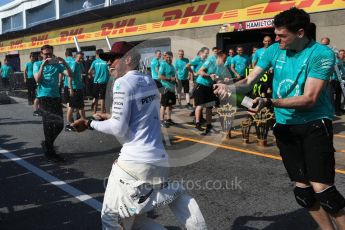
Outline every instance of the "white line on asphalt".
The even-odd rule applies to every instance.
[[[71,186],[63,181],[62,181],[55,177],[40,169],[26,161],[14,154],[4,149],[0,148],[0,154],[4,155],[5,157],[18,164],[42,178],[51,184],[56,186],[62,190],[66,192],[75,198],[83,202],[98,211],[101,211],[102,204],[98,201],[90,196]]]

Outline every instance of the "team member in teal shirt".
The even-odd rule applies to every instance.
[[[61,75],[63,76],[63,80],[64,96],[64,103],[66,103],[68,108],[68,105],[70,101],[70,91],[71,91],[69,83],[69,77],[66,75]],[[75,59],[73,58],[73,54],[71,49],[67,48],[65,52],[65,60],[66,62],[72,70],[73,71],[75,64]]]
[[[162,126],[167,128],[171,125],[176,124],[172,121],[171,116],[172,110],[172,106],[176,104],[176,97],[175,93],[176,81],[176,72],[174,66],[172,65],[172,61],[173,55],[171,51],[167,51],[164,55],[164,61],[161,62],[158,73],[159,74],[159,78],[164,89],[164,92],[162,93],[161,102],[160,118]],[[167,120],[165,120],[165,112],[167,109]]]
[[[35,61],[35,57],[33,53],[30,53],[29,59],[30,57],[30,62],[25,63],[24,76],[24,84],[25,82],[27,87],[28,93],[28,104],[33,106],[36,95],[36,83],[33,74],[33,64]],[[36,108],[34,108],[35,110],[36,112]]]
[[[184,57],[184,50],[180,49],[178,52],[178,58],[175,60],[174,65],[176,72],[178,82],[177,87],[177,92],[179,105],[181,106],[181,101],[182,87],[186,97],[187,107],[192,108],[192,105],[190,104],[189,85],[189,74],[187,66],[189,62],[189,59]]]
[[[231,61],[232,59],[235,55],[236,54],[234,49],[230,48],[228,52],[228,57],[226,59],[225,65],[229,71],[230,74],[232,78],[234,78],[234,74],[231,70]]]
[[[252,66],[255,67],[257,63],[263,55],[268,47],[271,45],[272,41],[271,37],[269,36],[265,36],[263,40],[263,47],[259,49],[258,48],[253,56],[252,62]]]
[[[61,162],[65,160],[61,156],[57,154],[54,148],[54,142],[62,130],[63,128],[63,113],[59,90],[59,74],[65,73],[67,75],[71,78],[73,77],[72,71],[64,59],[58,57],[53,59],[53,47],[49,45],[45,45],[41,47],[41,55],[44,59],[34,63],[33,70],[34,77],[38,85],[38,92],[37,96],[40,101],[40,110],[42,111],[43,125],[45,140],[41,143],[45,156],[50,160],[57,162]]]
[[[97,49],[99,50],[96,50],[96,58],[91,65],[90,69],[89,70],[89,75],[94,77],[93,88],[94,103],[93,110],[94,114],[96,114],[98,109],[98,100],[100,101],[101,107],[101,112],[104,113],[106,112],[105,105],[105,99],[106,89],[107,83],[109,79],[109,75],[108,66],[106,62],[101,59],[100,59],[99,55],[104,53],[105,52],[101,49]]]
[[[342,95],[342,91],[339,79],[335,71],[334,72],[334,73],[331,80],[332,90],[332,95],[334,95],[334,103],[333,101],[336,116],[340,116],[342,115],[341,100]],[[340,70],[344,69],[345,55],[345,50],[343,49],[339,50],[336,60],[336,63],[339,69]]]
[[[237,54],[236,56],[232,58],[231,63],[231,70],[234,74],[236,81],[243,79],[245,76],[246,68],[247,68],[249,64],[249,60],[248,56],[243,54],[243,47],[239,46],[236,48]]]
[[[201,67],[208,57],[209,53],[209,49],[206,47],[202,47],[201,50],[199,50],[196,57],[188,63],[186,67],[188,70],[193,76],[193,85],[192,94],[194,98],[193,102],[193,106],[194,110],[190,113],[190,116],[195,116],[195,106],[196,108],[195,101],[195,91],[197,87],[196,80],[198,76],[198,72]]]
[[[298,204],[309,210],[312,216],[322,229],[334,229],[331,217],[335,219],[335,223],[339,229],[343,229],[345,225],[345,215],[343,210],[345,206],[345,200],[334,185],[335,167],[332,120],[334,113],[329,92],[329,81],[332,75],[335,62],[335,55],[331,49],[312,40],[308,33],[311,26],[309,15],[303,10],[292,8],[282,12],[274,17],[275,33],[280,42],[270,46],[249,76],[237,84],[236,93],[250,91],[254,82],[267,70],[272,67],[274,71],[273,88],[273,99],[257,98],[253,101],[254,107],[251,112],[257,112],[265,106],[273,106],[277,122],[273,130],[282,158],[285,167],[291,180],[295,182],[294,194]],[[226,96],[230,89],[224,85],[218,85],[215,91],[222,99]]]
[[[155,52],[155,56],[151,61],[151,75],[155,82],[160,92],[161,92],[162,88],[161,81],[160,83],[158,71],[160,66],[161,58],[161,52],[160,50],[156,50]]]
[[[13,74],[13,70],[11,66],[8,65],[8,61],[5,57],[4,62],[0,69],[0,73],[2,80],[2,84],[4,88],[9,88],[10,86],[10,78]]]
[[[83,63],[82,63],[84,56],[83,52],[77,52],[76,56],[75,61],[72,66],[71,69],[73,72],[73,78],[68,78],[69,80],[68,86],[69,85],[73,86],[72,87],[73,92],[70,98],[69,104],[67,110],[67,120],[68,124],[65,126],[65,130],[68,131],[74,131],[73,127],[69,124],[73,123],[73,111],[76,109],[78,113],[82,119],[86,119],[84,107],[84,98],[83,91],[84,85],[82,79],[82,73],[84,69]]]

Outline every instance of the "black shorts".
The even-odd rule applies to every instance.
[[[166,89],[165,88],[163,94],[162,92],[161,101],[161,105],[165,107],[175,105],[176,103],[176,97],[175,92],[170,91]]]
[[[182,87],[184,92],[185,93],[189,93],[189,80],[178,80],[177,87],[177,93],[181,93],[182,91]]]
[[[209,87],[199,84],[198,83],[195,89],[194,94],[195,106],[201,106],[209,108],[212,108],[215,104],[215,96],[213,92],[213,88],[211,87]]]
[[[7,87],[5,88],[9,87],[10,82],[9,79],[10,78],[2,78],[2,87]]]
[[[158,80],[154,79],[155,82],[158,89],[161,94],[164,93],[164,89],[160,81],[161,80]]]
[[[63,96],[63,102],[66,104],[70,102],[69,89],[69,87],[64,87]]]
[[[93,86],[93,96],[95,99],[99,99],[103,100],[105,99],[106,89],[107,84],[103,83],[105,84],[94,83]]]
[[[332,121],[327,119],[320,119],[305,124],[293,125],[288,125],[276,124],[273,129],[274,134],[276,138],[277,145],[280,151],[283,161],[285,167],[291,180],[298,182],[306,182],[310,181],[328,184],[333,184],[335,175],[335,163],[333,141],[333,132]]]
[[[83,109],[84,107],[84,103],[83,90],[81,89],[76,89],[78,90],[73,90],[74,94],[73,96],[70,96],[70,100],[69,105],[71,108],[78,109]]]

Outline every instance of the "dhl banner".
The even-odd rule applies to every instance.
[[[0,41],[0,53],[27,49],[38,48],[45,44],[56,45],[73,43],[73,36],[77,36],[79,42],[91,41],[103,39],[107,36],[110,38],[114,38],[176,30],[216,25],[221,25],[238,22],[241,22],[272,18],[278,13],[294,6],[301,8],[310,13],[315,12],[327,11],[345,8],[345,0],[244,0],[240,1],[218,0],[206,0],[203,1],[146,12],[83,25],[65,28],[6,41]]]

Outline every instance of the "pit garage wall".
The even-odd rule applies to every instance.
[[[220,26],[216,25],[218,26],[213,26],[180,30],[165,32],[150,34],[127,37],[115,39],[110,39],[111,44],[116,41],[124,40],[127,41],[141,41],[160,38],[171,38],[171,47],[175,57],[176,57],[179,49],[185,49],[185,56],[188,58],[192,58],[196,56],[196,52],[202,47],[205,46],[211,48],[216,45],[216,34],[218,33]],[[87,46],[96,46],[96,49],[102,48],[106,51],[108,48],[105,39],[103,40],[79,43],[80,47]],[[36,52],[41,50],[39,49],[20,50],[19,52],[21,60],[21,69],[23,72],[25,63],[29,61],[29,56],[30,52]],[[68,44],[66,45],[54,46],[54,54],[57,56],[64,57],[64,55],[66,48],[75,48],[74,44]],[[1,63],[6,55],[5,54],[1,53],[0,57]]]
[[[331,40],[330,46],[335,47],[339,49],[345,49],[345,10],[338,10],[336,11],[331,11],[320,13],[314,13],[310,15],[311,17],[311,21],[315,23],[316,25],[316,38],[319,43],[321,39],[323,37],[329,37]]]
[[[142,35],[114,39],[110,39],[111,43],[121,40],[132,41],[140,41],[152,39],[156,39],[160,37],[167,37],[171,38],[171,47],[174,54],[176,56],[178,49],[185,49],[185,56],[192,59],[196,54],[197,50],[204,46],[211,48],[216,45],[216,36],[221,26],[217,25],[218,26],[212,26],[173,31]],[[331,41],[331,46],[337,47],[338,49],[345,48],[345,10],[336,10],[338,11],[333,11],[311,14],[311,21],[316,24],[316,37],[317,41],[326,36],[330,37]],[[39,49],[33,49],[31,50],[25,50],[19,51],[21,60],[21,68],[23,71],[25,62],[29,61],[29,53],[39,51]],[[101,41],[84,42],[79,44],[82,46],[91,46],[95,45],[97,49],[100,48],[107,50],[108,48],[105,40],[99,40]],[[65,48],[75,48],[73,44],[65,45],[55,46],[54,54],[58,56],[64,57]],[[0,54],[0,59],[2,62],[4,58],[4,54]]]

